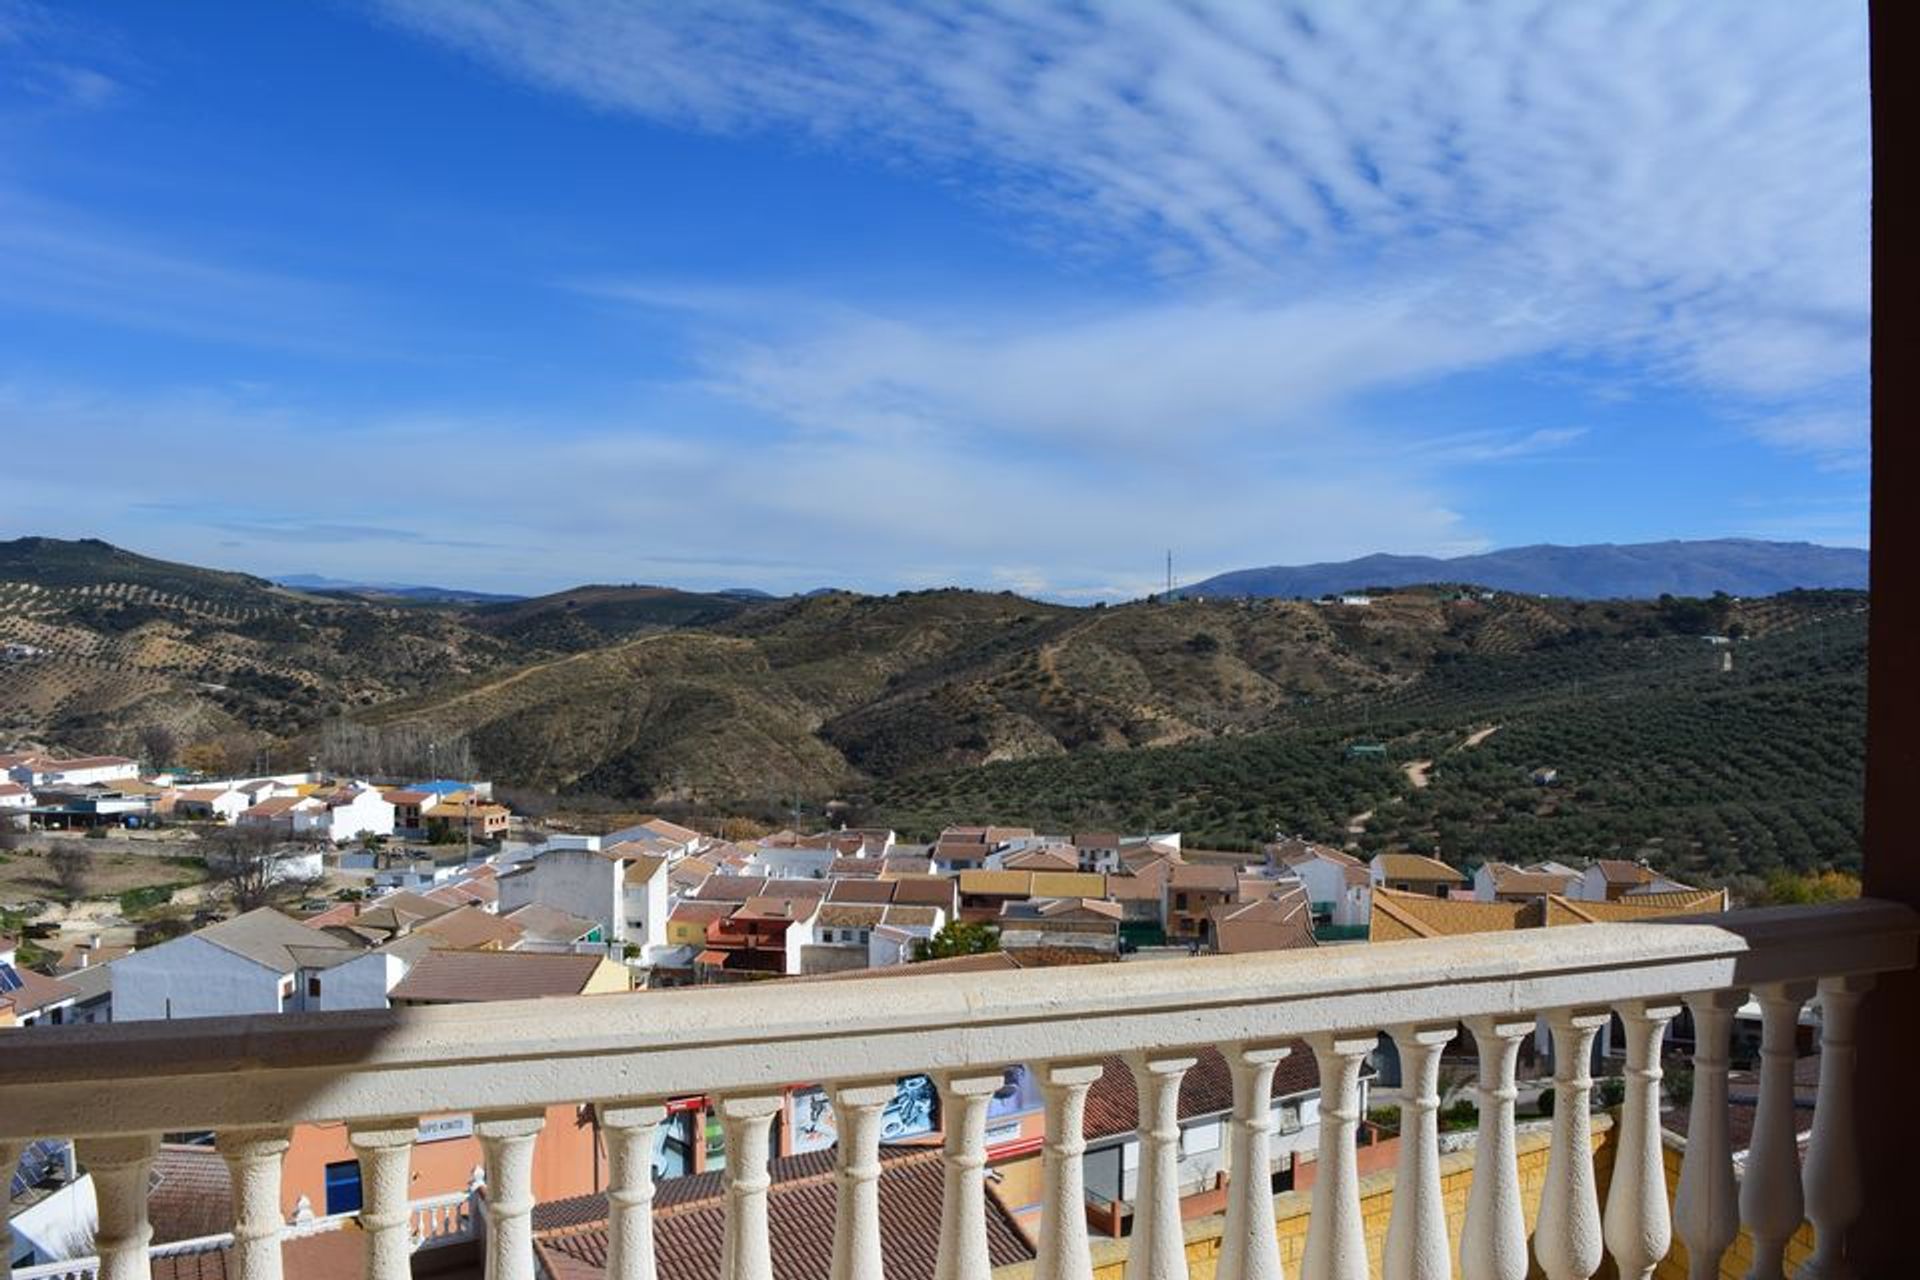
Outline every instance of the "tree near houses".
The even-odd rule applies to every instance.
[[[224,889],[237,911],[246,912],[302,892],[318,879],[305,874],[299,864],[311,853],[309,847],[284,839],[264,828],[238,826],[215,829],[204,836],[208,849],[205,859],[212,879]]]
[[[955,920],[945,925],[930,939],[916,942],[914,959],[918,961],[951,958],[961,956],[994,952],[1000,950],[999,932],[990,925]]]
[[[67,841],[59,841],[47,853],[46,858],[64,894],[71,900],[77,900],[83,896],[91,878],[93,867],[93,854],[81,845]]]
[[[180,746],[178,736],[170,726],[156,722],[143,727],[138,734],[142,752],[148,765],[156,771],[172,764]]]

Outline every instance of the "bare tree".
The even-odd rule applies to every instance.
[[[92,877],[93,865],[92,853],[77,842],[63,840],[54,844],[46,855],[47,861],[63,891],[70,900],[82,898]]]
[[[292,862],[307,852],[306,848],[275,833],[271,828],[256,826],[235,826],[216,829],[202,836],[207,848],[205,859],[212,878],[224,889],[236,908],[244,913],[305,890],[313,882],[297,874]]]
[[[180,747],[178,736],[171,727],[163,723],[156,722],[147,725],[140,730],[138,736],[142,751],[148,764],[157,770],[171,765]]]

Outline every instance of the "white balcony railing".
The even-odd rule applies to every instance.
[[[1035,1271],[1038,1280],[1083,1280],[1091,1271],[1081,1170],[1083,1103],[1104,1055],[1127,1054],[1139,1081],[1142,1154],[1129,1275],[1154,1280],[1185,1276],[1173,1101],[1196,1046],[1221,1046],[1234,1072],[1231,1169],[1268,1167],[1270,1078],[1288,1040],[1304,1036],[1319,1060],[1323,1117],[1304,1268],[1307,1280],[1347,1280],[1368,1274],[1355,1153],[1358,1072],[1380,1029],[1397,1041],[1409,1094],[1386,1248],[1387,1277],[1447,1277],[1454,1250],[1442,1201],[1436,1128],[1439,1051],[1464,1022],[1480,1054],[1480,1130],[1476,1167],[1457,1251],[1464,1277],[1521,1280],[1530,1252],[1514,1155],[1513,1084],[1517,1047],[1544,1014],[1556,1040],[1554,1139],[1532,1247],[1551,1280],[1585,1280],[1610,1252],[1622,1276],[1646,1280],[1679,1231],[1697,1276],[1713,1275],[1742,1222],[1754,1238],[1758,1276],[1778,1276],[1784,1246],[1806,1215],[1817,1229],[1817,1252],[1801,1275],[1842,1275],[1845,1236],[1860,1206],[1852,1138],[1853,1014],[1876,973],[1912,967],[1920,918],[1903,907],[1867,901],[1672,922],[1621,924],[1137,965],[736,987],[391,1011],[39,1029],[0,1036],[0,1159],[32,1137],[72,1136],[97,1185],[103,1280],[146,1276],[146,1173],[161,1133],[213,1129],[233,1171],[236,1222],[228,1272],[245,1280],[280,1277],[279,1174],[290,1125],[345,1121],[362,1162],[369,1277],[406,1277],[412,1245],[406,1173],[418,1115],[474,1111],[490,1193],[482,1231],[494,1280],[532,1277],[531,1154],[548,1105],[596,1102],[609,1156],[609,1277],[652,1277],[650,1150],[668,1097],[715,1096],[728,1147],[723,1278],[771,1280],[767,1209],[769,1128],[785,1084],[826,1082],[839,1115],[835,1280],[882,1275],[877,1197],[879,1120],[899,1075],[932,1072],[945,1102],[945,1190],[939,1280],[982,1280],[989,1268],[982,1194],[986,1107],[1006,1064],[1028,1063],[1041,1079],[1046,1110],[1045,1195]],[[1683,1003],[1694,1011],[1698,1048],[1685,1161],[1671,1218],[1658,1128],[1659,1043]],[[1733,1012],[1750,991],[1765,1010],[1760,1098],[1747,1175],[1736,1191],[1726,1124],[1727,1045]],[[1598,1203],[1588,1132],[1589,1047],[1611,1012],[1627,1029],[1627,1089],[1607,1202]],[[1233,1179],[1218,1274],[1236,1280],[1273,1280],[1280,1265],[1267,1182]],[[1824,1004],[1822,1080],[1804,1181],[1796,1163],[1791,1066],[1798,1011],[1818,991]]]

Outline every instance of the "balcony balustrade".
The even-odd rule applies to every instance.
[[[228,1273],[250,1280],[280,1277],[279,1155],[294,1124],[345,1121],[362,1162],[368,1276],[406,1277],[420,1225],[405,1196],[417,1116],[471,1110],[484,1149],[488,1195],[483,1232],[493,1280],[534,1276],[529,1162],[547,1105],[594,1101],[610,1155],[608,1276],[618,1280],[654,1277],[649,1151],[669,1097],[714,1097],[728,1145],[723,1280],[772,1280],[767,1210],[769,1129],[786,1084],[823,1082],[840,1108],[834,1280],[877,1280],[885,1273],[877,1203],[879,1116],[898,1077],[928,1072],[943,1093],[945,1178],[939,1280],[983,1280],[990,1266],[982,1201],[987,1103],[1008,1064],[1029,1063],[1042,1085],[1048,1122],[1037,1280],[1082,1280],[1091,1270],[1078,1121],[1103,1056],[1124,1054],[1139,1082],[1142,1163],[1128,1280],[1183,1280],[1187,1268],[1173,1166],[1173,1101],[1196,1046],[1221,1047],[1233,1072],[1232,1169],[1264,1168],[1272,1128],[1267,1087],[1285,1043],[1304,1037],[1319,1060],[1323,1112],[1304,1266],[1306,1280],[1359,1280],[1369,1269],[1354,1151],[1361,1065],[1382,1030],[1396,1041],[1408,1090],[1383,1274],[1396,1280],[1452,1276],[1522,1280],[1531,1264],[1523,1198],[1514,1170],[1514,1067],[1520,1041],[1544,1015],[1556,1046],[1552,1148],[1530,1252],[1551,1280],[1585,1280],[1610,1253],[1622,1277],[1646,1280],[1679,1234],[1695,1277],[1712,1276],[1742,1224],[1755,1243],[1755,1277],[1781,1276],[1781,1250],[1806,1215],[1818,1234],[1804,1277],[1847,1276],[1846,1239],[1861,1204],[1853,1141],[1853,1015],[1878,974],[1912,967],[1920,916],[1899,905],[1865,901],[1712,917],[1103,967],[738,987],[387,1011],[35,1029],[0,1038],[0,1160],[32,1138],[72,1136],[99,1189],[101,1277],[132,1280],[148,1275],[147,1170],[161,1133],[214,1130],[233,1171],[235,1242]],[[1438,1169],[1435,1081],[1442,1047],[1464,1028],[1480,1062],[1478,1151],[1461,1238],[1450,1240]],[[1225,1280],[1274,1280],[1282,1274],[1268,1179],[1231,1177],[1218,1273]],[[1744,1181],[1736,1185],[1726,1122],[1729,1029],[1746,992],[1766,1013],[1758,1114]],[[1689,1139],[1671,1215],[1657,1108],[1663,1031],[1685,1005],[1697,1028]],[[1611,1013],[1626,1026],[1627,1087],[1604,1205],[1589,1146],[1590,1046]],[[1804,1177],[1797,1165],[1792,1095],[1793,1031],[1803,1003],[1822,1003],[1822,1078]]]

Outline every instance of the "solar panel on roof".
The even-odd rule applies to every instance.
[[[65,1166],[66,1142],[44,1139],[29,1143],[10,1179],[10,1196],[17,1196],[42,1183],[55,1171]]]
[[[12,965],[8,964],[0,964],[0,994],[21,989],[24,983]]]

